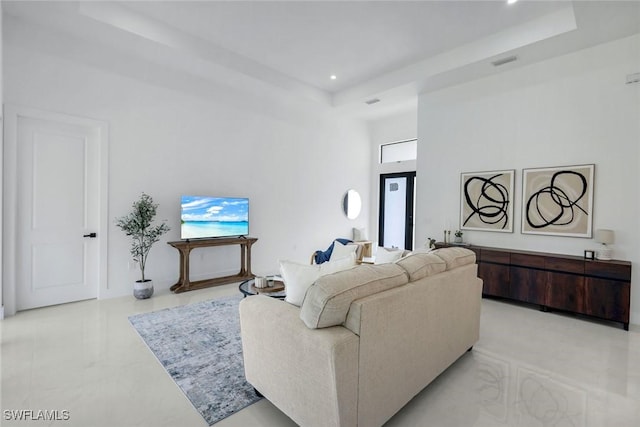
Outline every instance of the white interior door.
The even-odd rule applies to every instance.
[[[17,148],[16,285],[16,308],[20,310],[93,298],[97,297],[100,278],[100,234],[93,237],[92,233],[98,233],[100,225],[100,129],[89,126],[75,125],[51,120],[23,117],[18,117],[16,133]]]

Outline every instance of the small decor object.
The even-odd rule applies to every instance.
[[[256,293],[261,294],[267,294],[273,292],[278,292],[284,290],[284,283],[281,278],[277,280],[272,277],[260,277],[260,279],[264,279],[265,286],[258,286],[258,281],[253,281],[253,288],[255,288]]]
[[[254,280],[254,286],[259,289],[266,288],[270,285],[269,284],[268,281],[266,277],[255,277]]]
[[[454,238],[455,243],[462,243],[463,241],[463,237],[462,239],[463,233],[461,230],[456,230],[454,234],[455,234],[455,240]]]
[[[428,242],[428,248],[430,249],[434,249],[435,247],[436,239],[430,238],[431,237],[427,238]]]
[[[595,238],[596,242],[601,243],[602,247],[598,250],[597,255],[597,259],[602,260],[612,260],[612,249],[606,245],[614,244],[615,238],[614,231],[607,229],[598,229],[596,231]]]
[[[588,260],[593,260],[595,255],[593,250],[585,250],[584,253],[584,258]]]
[[[276,279],[272,276],[270,277],[258,277],[254,278],[254,283],[250,286],[254,292],[258,294],[268,294],[283,291],[285,288],[284,283],[281,278]]]
[[[461,174],[461,229],[466,230],[494,231],[499,232],[513,232],[513,206],[514,180],[515,170],[503,170],[501,171],[475,172],[466,172]]]
[[[523,169],[522,234],[541,234],[548,235],[591,238],[592,234],[592,216],[594,177],[594,164],[572,166],[528,169]]]
[[[153,282],[145,277],[145,269],[149,252],[153,244],[160,240],[161,236],[170,230],[169,226],[164,222],[157,225],[152,224],[155,217],[158,205],[153,203],[153,199],[149,195],[142,193],[139,200],[132,204],[133,210],[127,215],[116,219],[116,224],[128,236],[132,239],[130,252],[134,261],[138,263],[141,271],[141,280],[136,281],[134,285],[134,296],[139,299],[145,299],[151,297],[153,293]]]

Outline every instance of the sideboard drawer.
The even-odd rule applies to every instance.
[[[552,271],[556,271],[566,273],[584,274],[585,264],[584,260],[578,260],[562,258],[552,257],[546,257],[545,262],[545,269]]]
[[[505,264],[510,264],[510,259],[511,253],[502,251],[497,251],[482,249],[481,252],[481,260],[484,264],[484,262],[496,263]]]
[[[621,263],[614,261],[587,261],[585,264],[585,274],[589,276],[605,278],[626,281],[631,281],[631,263]]]
[[[536,268],[545,269],[545,256],[537,256],[525,254],[515,253],[511,253],[511,265],[518,266]]]

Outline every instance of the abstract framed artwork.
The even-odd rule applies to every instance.
[[[501,171],[467,172],[461,173],[461,210],[460,225],[462,230],[474,230],[504,232],[513,232],[513,202],[515,170],[503,170]]]
[[[595,165],[591,164],[557,167],[523,169],[522,228],[522,234],[537,234],[591,238],[592,234],[594,173]]]

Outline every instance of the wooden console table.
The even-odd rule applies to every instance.
[[[626,331],[629,327],[631,272],[631,263],[627,261],[613,260],[609,261],[595,260],[587,260],[582,257],[556,254],[475,246],[465,246],[475,252],[478,265],[478,275],[483,281],[483,295],[520,301],[538,305],[543,312],[552,309],[582,314],[621,323]],[[450,246],[440,243],[436,243],[436,247]]]
[[[217,238],[186,240],[169,242],[167,243],[178,250],[180,255],[180,274],[178,282],[169,289],[176,293],[178,293],[246,280],[254,277],[251,271],[251,246],[259,239],[250,237],[234,237],[230,238]],[[239,273],[235,275],[207,279],[191,282],[189,277],[189,256],[192,249],[198,248],[218,246],[227,246],[230,245],[241,245],[241,265]]]

